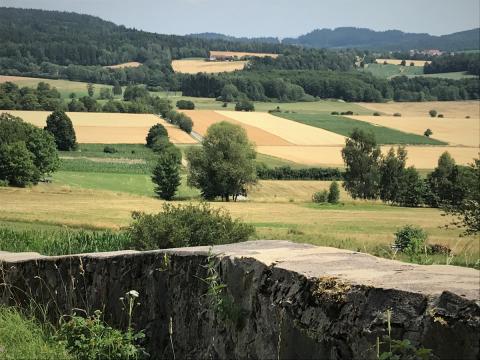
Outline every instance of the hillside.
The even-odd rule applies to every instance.
[[[392,30],[379,32],[368,29],[349,27],[332,29],[318,29],[297,38],[287,38],[282,41],[282,44],[299,45],[317,48],[350,48],[348,47],[398,51],[414,49],[439,49],[445,51],[455,51],[475,49],[479,49],[480,39],[480,28],[465,31],[447,35],[437,36],[426,34],[405,33],[397,30]]]

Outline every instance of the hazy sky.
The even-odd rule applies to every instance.
[[[440,35],[480,27],[480,0],[312,0],[150,0],[0,0],[0,6],[6,6],[71,11],[94,15],[126,26],[158,33],[181,34],[204,32],[215,32],[238,36],[275,36],[280,37],[297,36],[318,28],[332,28],[344,26],[366,27],[376,30],[398,29],[408,32],[425,32],[436,35]]]

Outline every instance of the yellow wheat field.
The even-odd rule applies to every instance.
[[[243,52],[223,51],[210,51],[210,55],[211,57],[215,57],[230,56],[239,58],[246,57],[269,57],[276,58],[280,55],[276,54],[268,53],[255,53]]]
[[[257,151],[264,154],[311,166],[327,166],[338,167],[345,166],[341,154],[342,146],[294,146],[290,147],[274,146],[258,146]],[[466,165],[473,162],[473,158],[478,158],[479,154],[478,148],[468,147],[427,146],[407,146],[408,156],[407,163],[408,167],[412,165],[419,169],[431,169],[437,166],[438,159],[443,152],[448,151],[458,164]],[[392,147],[390,146],[382,146],[381,149],[384,154]]]
[[[438,114],[442,114],[447,118],[464,118],[468,116],[472,118],[480,119],[480,101],[476,100],[472,100],[470,101],[459,101],[427,102],[401,102],[379,103],[359,103],[357,104],[363,107],[372,110],[372,112],[377,111],[388,115],[392,115],[395,113],[399,113],[403,116],[422,117],[429,116],[429,110],[436,110]]]
[[[116,69],[125,68],[134,67],[138,67],[142,65],[141,63],[137,62],[126,62],[128,63],[116,64],[118,65],[105,66],[105,68]]]
[[[392,59],[376,59],[377,63],[380,64],[384,64],[386,61],[387,63],[388,64],[397,65],[401,65],[402,60]],[[405,59],[407,67],[408,65],[409,67],[412,62],[414,63],[414,66],[422,67],[426,64],[424,63],[431,63],[431,61],[419,60],[409,60]]]
[[[423,135],[426,129],[431,129],[433,133],[432,138],[447,142],[451,145],[459,145],[473,147],[478,147],[480,144],[480,121],[476,118],[445,118],[417,117],[404,117],[382,116],[349,116],[353,119],[366,122],[373,124],[395,129],[413,134]]]
[[[242,70],[247,62],[245,61],[221,61],[217,62],[212,61],[208,61],[201,59],[185,59],[181,60],[176,60],[172,61],[172,67],[176,73],[181,73],[194,74],[202,72],[207,73],[211,73],[232,72],[238,70]]]
[[[242,126],[245,130],[249,139],[257,145],[270,145],[281,146],[292,145],[291,143],[273,134],[256,127],[247,125],[211,110],[182,110],[185,114],[192,118],[194,125],[193,130],[203,136],[211,125],[223,121],[227,121]]]
[[[197,142],[191,136],[178,128],[166,122],[157,116],[150,114],[130,114],[108,113],[90,113],[78,112],[80,113],[69,112],[67,114],[72,121],[76,134],[78,143],[98,143],[113,144],[118,143],[131,144],[144,143],[147,134],[150,127],[158,123],[164,125],[167,129],[169,136],[171,142],[179,144],[192,144]],[[4,112],[20,117],[25,121],[39,127],[44,127],[46,123],[46,119],[51,112],[45,111],[21,111],[5,110]]]
[[[253,126],[275,135],[295,145],[340,145],[345,143],[345,137],[322,129],[313,127],[289,120],[274,116],[268,113],[256,112],[249,113],[245,112],[221,111],[216,112],[246,125]]]

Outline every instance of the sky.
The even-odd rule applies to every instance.
[[[0,6],[70,11],[98,16],[115,23],[147,31],[165,34],[185,34],[205,32],[213,32],[236,36],[257,37],[261,36],[286,37],[295,37],[319,28],[333,28],[345,26],[364,27],[379,31],[394,29],[410,32],[441,35],[480,27],[480,0],[304,0],[243,0],[239,1],[223,0],[123,0],[0,0]]]

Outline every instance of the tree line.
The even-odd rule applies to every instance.
[[[472,75],[480,76],[480,53],[459,53],[461,54],[450,55],[446,55],[433,58],[431,63],[424,66],[424,70],[425,74],[443,73],[454,72],[466,72]]]

